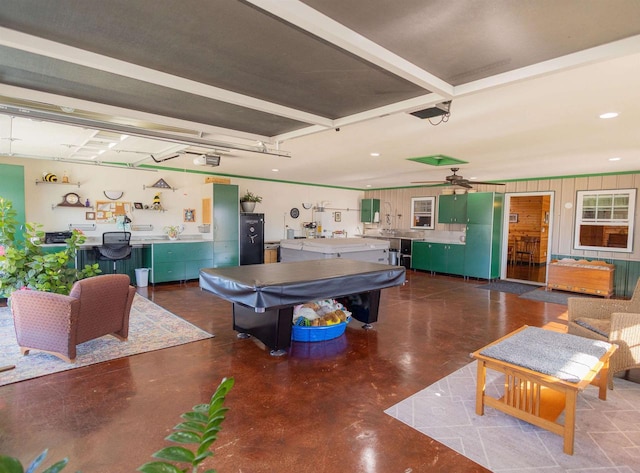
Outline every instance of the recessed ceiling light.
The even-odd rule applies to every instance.
[[[374,152],[370,153],[370,156],[375,157],[379,157],[380,155],[381,154],[377,152]]]
[[[470,177],[469,180],[475,180],[478,178],[474,176],[475,177]]]
[[[611,161],[619,161],[623,158],[619,157],[612,157],[607,160]]]
[[[614,118],[618,116],[618,113],[616,112],[608,112],[600,115],[598,116],[602,119],[607,119]]]
[[[273,167],[272,172],[279,172],[279,169],[275,168],[274,169]]]
[[[367,184],[366,187],[369,188],[372,186],[369,184]]]

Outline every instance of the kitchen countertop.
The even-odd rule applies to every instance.
[[[135,248],[156,244],[190,243],[207,242],[213,243],[213,240],[208,240],[200,238],[197,239],[193,238],[189,238],[173,240],[169,240],[168,238],[162,238],[162,236],[154,236],[156,237],[142,238],[131,238],[131,246]],[[82,249],[92,248],[96,246],[101,246],[102,240],[98,238],[93,238],[89,237],[86,242],[79,246]],[[46,248],[49,247],[65,247],[66,243],[56,243],[54,244],[42,244],[41,246]]]

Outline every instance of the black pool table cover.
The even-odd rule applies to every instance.
[[[250,265],[221,268],[206,268],[200,270],[200,287],[234,303],[239,303],[252,308],[257,312],[275,308],[292,306],[315,300],[334,298],[401,285],[405,282],[405,267],[338,258],[319,260]]]

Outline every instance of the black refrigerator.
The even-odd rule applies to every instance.
[[[264,264],[264,214],[260,213],[240,213],[240,265],[259,264]]]

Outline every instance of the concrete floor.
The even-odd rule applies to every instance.
[[[199,289],[197,282],[161,285],[137,289],[142,295],[215,335],[215,338],[50,375],[0,388],[0,453],[14,455],[26,462],[48,447],[50,460],[69,456],[68,470],[88,473],[133,471],[151,458],[152,453],[170,444],[164,440],[183,412],[208,400],[223,377],[235,377],[236,384],[226,399],[230,410],[214,445],[215,456],[204,463],[222,473],[311,472],[315,473],[356,472],[478,472],[487,470],[385,414],[384,410],[470,362],[469,353],[525,324],[563,329],[566,306],[521,299],[516,295],[479,289],[480,281],[409,271],[406,285],[383,290],[379,320],[370,331],[353,320],[342,337],[325,343],[294,343],[285,357],[272,357],[261,343],[253,339],[238,339],[231,325],[231,304]]]

